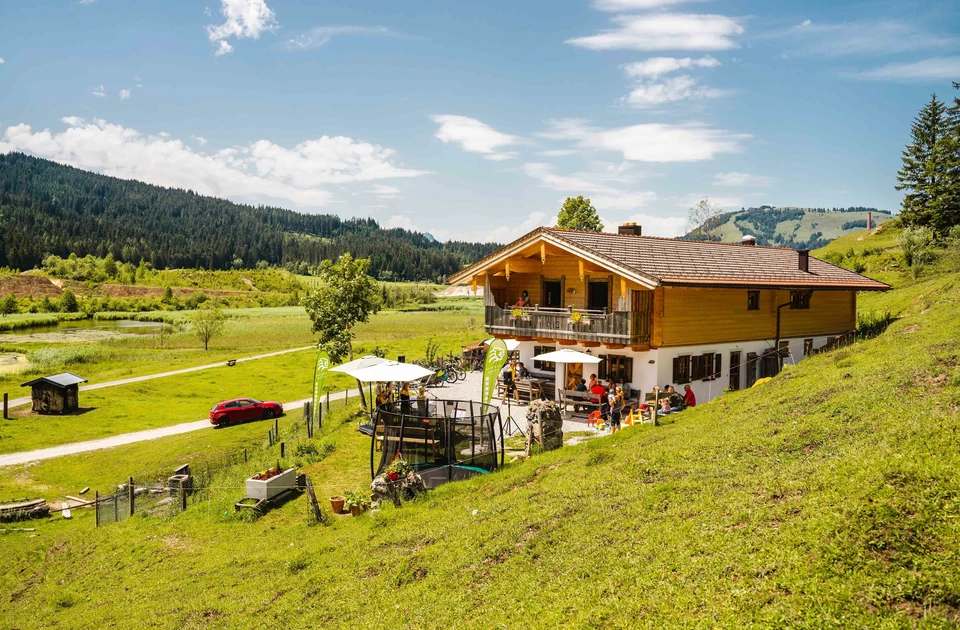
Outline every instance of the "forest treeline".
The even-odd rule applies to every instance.
[[[276,207],[239,204],[186,191],[104,176],[18,153],[0,154],[0,265],[22,270],[38,267],[47,256],[94,255],[138,264],[141,260],[157,268],[200,268],[216,270],[278,265],[298,273],[308,273],[324,259],[335,259],[347,251],[357,258],[371,259],[370,274],[382,280],[439,280],[497,249],[495,244],[435,241],[427,235],[402,229],[382,229],[374,219],[342,219],[334,215],[300,213]]]

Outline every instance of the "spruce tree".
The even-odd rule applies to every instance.
[[[914,225],[934,226],[935,222],[934,214],[940,201],[938,197],[943,194],[942,189],[945,166],[942,162],[944,147],[944,136],[947,130],[946,107],[933,93],[930,101],[920,112],[911,126],[911,141],[903,152],[902,157],[903,166],[898,173],[897,191],[907,191],[902,202],[901,219],[905,224]]]
[[[949,232],[950,228],[960,224],[960,97],[955,95],[952,104],[947,108],[946,123],[946,131],[942,143],[943,147],[941,153],[945,162],[944,167],[944,181],[941,201],[938,205],[942,220],[938,222],[937,230],[943,234]],[[951,82],[955,90],[960,90],[960,83]]]

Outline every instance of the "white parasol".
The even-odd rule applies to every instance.
[[[514,339],[502,339],[505,343],[508,352],[512,352],[517,349],[520,344],[520,342]],[[489,346],[493,342],[495,338],[491,338],[484,341],[483,344]]]
[[[536,360],[558,363],[582,363],[597,364],[604,360],[594,355],[570,349],[561,349],[561,350],[550,352],[535,356]]]
[[[384,363],[389,361],[386,359],[370,355],[367,355],[332,368],[328,371],[346,373],[352,375],[352,372]]]
[[[414,364],[391,361],[387,361],[382,363],[346,373],[362,382],[403,382],[414,381],[433,374],[433,371]]]

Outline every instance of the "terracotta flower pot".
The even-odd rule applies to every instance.
[[[334,513],[338,514],[342,512],[344,507],[345,499],[343,496],[331,496],[330,499],[331,508]]]
[[[350,511],[351,515],[355,517],[360,515],[361,514],[361,510],[360,506],[354,505],[350,507]]]

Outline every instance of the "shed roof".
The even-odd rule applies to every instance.
[[[59,374],[38,378],[22,384],[21,387],[33,386],[40,383],[46,383],[61,387],[67,387],[87,382],[87,379],[69,372],[65,372]]]

